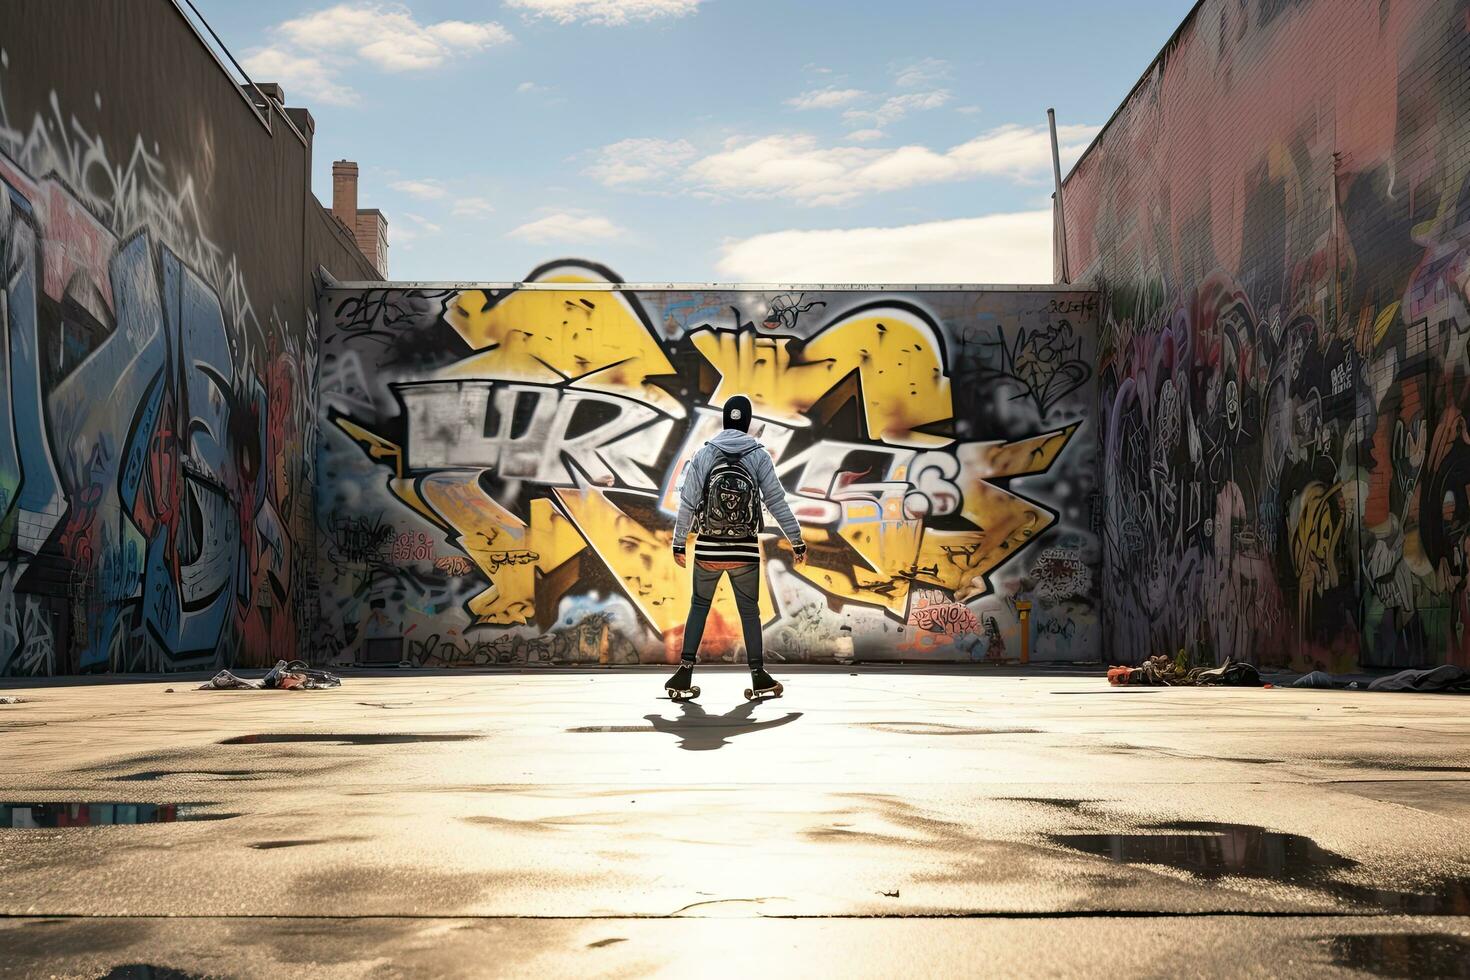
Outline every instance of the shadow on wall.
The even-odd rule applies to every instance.
[[[751,397],[757,418],[751,431],[772,453],[811,552],[808,564],[793,568],[785,541],[768,534],[761,602],[771,660],[893,659],[1015,660],[1024,641],[1033,659],[1096,659],[1098,542],[1092,530],[1094,451],[1092,349],[1097,301],[1086,292],[647,290],[607,288],[618,279],[601,266],[569,260],[538,268],[527,280],[559,288],[329,290],[323,306],[321,653],[338,659],[429,664],[661,662],[676,659],[689,599],[689,573],[673,563],[670,548],[679,481],[688,457],[720,428],[720,407],[735,393]],[[712,612],[703,650],[709,659],[739,659],[737,619],[726,582]]]

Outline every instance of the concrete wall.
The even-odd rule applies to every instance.
[[[1303,668],[1469,663],[1470,391],[1466,342],[1470,329],[1470,3],[1465,0],[1206,0],[1195,11],[1065,183],[1066,216],[1074,279],[1105,287],[1098,365],[1104,472],[1104,596],[1109,655],[1120,662],[1185,648],[1205,661],[1232,657]]]
[[[170,0],[6,0],[0,12],[0,330],[0,675],[193,668],[265,663],[298,652],[311,630],[315,549],[312,519],[316,359],[313,272],[319,265],[346,279],[373,276],[345,233],[326,223],[309,189],[310,147],[277,107],[252,108]],[[291,110],[309,135],[307,115]]]
[[[1032,660],[1095,659],[1099,653],[1097,606],[1099,547],[1093,529],[1096,295],[1080,291],[914,290],[608,289],[611,273],[594,265],[566,261],[541,268],[526,280],[565,283],[565,288],[331,289],[323,297],[319,522],[323,529],[319,654],[332,659],[446,664],[675,661],[688,605],[689,576],[670,556],[675,487],[687,456],[720,428],[720,405],[734,392],[753,397],[759,437],[774,455],[811,550],[810,563],[794,569],[776,535],[769,537],[763,598],[768,656],[776,662],[855,658],[977,661],[1019,658],[1025,603]],[[706,660],[743,657],[732,597],[719,595],[703,647]]]

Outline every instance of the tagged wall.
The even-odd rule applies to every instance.
[[[720,428],[720,406],[735,392],[751,397],[757,418],[752,431],[771,452],[811,551],[808,564],[794,569],[779,534],[767,534],[762,605],[770,660],[876,659],[1017,660],[1025,616],[1032,660],[1098,658],[1098,545],[1093,528],[1095,295],[1077,291],[610,289],[608,270],[575,261],[541,267],[527,279],[558,288],[328,289],[323,297],[319,522],[323,531],[319,655],[332,659],[436,665],[563,662],[620,663],[676,661],[691,586],[669,552],[678,481],[688,456]],[[742,658],[737,616],[725,582],[706,631],[704,659]]]
[[[1206,0],[1193,13],[1065,183],[1066,219],[1074,279],[1105,287],[1099,366],[1105,509],[1104,570],[1109,657],[1127,662],[1184,648],[1205,662],[1231,657],[1306,669],[1470,663],[1470,427],[1467,297],[1470,293],[1470,3],[1465,0],[1296,0],[1287,4]]]
[[[10,0],[0,8],[0,460],[0,676],[117,670],[168,670],[263,664],[303,648],[313,626],[315,546],[310,503],[314,480],[316,351],[312,273],[322,263],[354,278],[373,274],[347,243],[305,247],[306,222],[322,220],[308,188],[310,145],[277,108],[252,109],[172,4],[99,1],[83,5]]]

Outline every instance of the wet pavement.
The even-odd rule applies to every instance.
[[[702,668],[698,703],[667,702],[659,671],[346,674],[342,688],[323,691],[197,691],[177,678],[139,683],[30,683],[0,690],[27,698],[0,711],[0,975],[497,975],[798,974],[1179,975],[1470,975],[1470,712],[1463,697],[1324,690],[1109,689],[1098,675],[938,670],[786,670],[786,698],[747,705],[743,672]]]

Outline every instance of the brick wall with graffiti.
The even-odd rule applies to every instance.
[[[75,5],[14,1],[0,8],[0,452],[0,676],[103,671],[175,670],[263,664],[307,646],[314,616],[315,305],[311,272],[321,263],[358,278],[371,269],[341,248],[301,254],[309,193],[309,146],[275,109],[270,119],[252,109],[171,3],[102,2]]]
[[[1470,426],[1470,373],[1466,340],[1470,330],[1470,2],[1461,0],[1297,0],[1267,3],[1208,0],[1195,10],[1064,185],[1073,279],[1099,284],[1104,292],[1098,371],[1103,468],[1104,620],[1109,656],[1122,662],[1183,649],[1202,662],[1236,658],[1309,670],[1470,663]]]
[[[1094,348],[1097,299],[1090,291],[623,289],[608,269],[566,260],[533,271],[529,287],[328,289],[323,297],[320,373],[320,656],[343,661],[454,665],[676,661],[689,599],[690,572],[675,565],[670,546],[680,473],[691,453],[720,429],[722,403],[739,392],[755,403],[753,434],[770,450],[810,550],[809,563],[794,567],[789,549],[769,525],[761,597],[768,658],[775,662],[881,659],[964,661],[1018,660],[1024,642],[1032,660],[1086,660],[1099,656]],[[732,596],[724,582],[705,634],[704,659],[737,661],[744,655]]]

